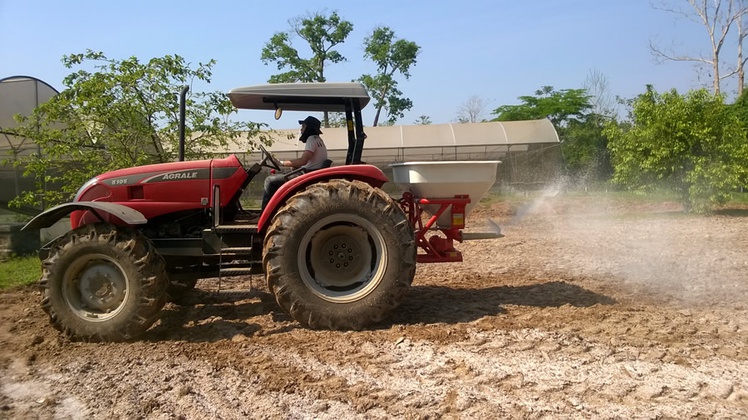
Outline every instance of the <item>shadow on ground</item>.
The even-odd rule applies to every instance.
[[[538,284],[522,286],[500,286],[476,289],[465,289],[442,286],[413,286],[404,302],[386,322],[372,329],[385,329],[395,325],[426,324],[453,324],[471,322],[487,316],[495,316],[507,312],[502,306],[509,305],[540,307],[559,307],[567,304],[576,307],[587,307],[599,304],[609,305],[616,303],[614,299],[562,281],[552,281]],[[196,290],[183,305],[169,304],[164,310],[159,324],[149,331],[145,339],[155,341],[171,340],[197,342],[211,342],[231,339],[240,336],[266,335],[285,332],[298,328],[304,328],[279,308],[270,294],[260,291],[223,295]],[[266,319],[262,327],[259,318],[270,314],[274,326],[268,330]]]
[[[617,303],[614,299],[562,281],[554,281],[538,284],[522,286],[500,286],[477,289],[458,289],[442,286],[414,286],[411,291],[407,300],[398,310],[392,318],[392,324],[437,323],[456,323],[471,322],[486,316],[495,316],[506,312],[503,306],[510,305],[541,307],[559,307],[567,304],[576,307],[587,307],[599,304],[609,305]]]
[[[252,322],[254,318],[271,314],[273,322],[290,325],[294,320],[282,311],[275,303],[273,296],[265,292],[257,291],[218,293],[196,289],[176,303],[170,303],[163,309],[158,324],[147,333],[146,340],[161,341],[168,340],[198,342],[211,342],[233,338],[238,335],[251,336],[259,333],[264,330],[259,324]]]
[[[731,208],[729,209],[724,209],[715,211],[716,215],[732,217],[748,217],[748,208]]]

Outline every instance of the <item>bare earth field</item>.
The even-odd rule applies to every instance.
[[[547,197],[517,209],[499,204],[479,208],[469,219],[471,230],[480,231],[487,216],[503,224],[506,238],[461,243],[465,263],[420,265],[409,298],[386,324],[359,333],[306,330],[280,311],[266,290],[261,276],[221,282],[221,290],[244,290],[238,293],[217,293],[218,280],[201,281],[196,291],[181,305],[167,304],[160,322],[137,342],[117,344],[70,343],[50,327],[38,304],[40,296],[33,287],[0,292],[0,418],[157,418],[320,418],[748,418],[748,210],[738,210],[710,216],[685,215],[674,205],[620,205],[589,198]]]

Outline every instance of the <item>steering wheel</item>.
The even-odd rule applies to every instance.
[[[282,165],[280,161],[271,154],[259,143],[259,147],[262,153],[262,159],[260,165],[266,166],[276,170],[281,171],[281,167]]]

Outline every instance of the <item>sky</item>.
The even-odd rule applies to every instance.
[[[326,67],[327,81],[349,81],[376,70],[374,64],[363,59],[363,40],[378,26],[389,26],[398,38],[414,41],[422,48],[409,80],[399,76],[399,88],[414,106],[397,124],[412,124],[423,114],[436,124],[456,122],[459,107],[474,95],[488,103],[483,118],[491,118],[490,111],[502,105],[519,104],[518,96],[530,95],[546,84],[558,90],[582,88],[587,76],[594,70],[606,77],[610,94],[629,99],[645,91],[645,85],[652,84],[659,92],[675,88],[682,91],[709,85],[711,81],[689,63],[671,62],[657,64],[649,49],[649,42],[692,55],[708,54],[710,50],[705,27],[652,7],[650,0],[495,0],[431,1],[411,0],[345,1],[323,0],[314,1],[146,0],[111,1],[77,0],[0,0],[0,78],[21,75],[37,77],[59,90],[64,77],[73,71],[62,66],[62,56],[91,50],[103,52],[108,58],[121,59],[136,56],[142,61],[175,53],[194,65],[216,59],[211,84],[193,89],[228,92],[231,88],[265,83],[277,70],[274,65],[266,65],[260,60],[261,50],[274,33],[289,30],[289,20],[309,13],[334,11],[354,25],[353,33],[337,48],[349,61]],[[240,110],[241,118],[270,124],[272,128],[295,128],[295,115],[274,121],[270,112]],[[364,109],[364,124],[371,125],[375,113],[372,105]],[[307,46],[298,37],[293,44],[306,57]],[[669,0],[675,4],[684,5],[686,0]]]

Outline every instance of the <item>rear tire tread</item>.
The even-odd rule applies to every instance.
[[[316,184],[290,198],[285,206],[281,208],[275,216],[265,238],[263,263],[270,292],[274,295],[278,304],[300,323],[313,329],[350,330],[359,330],[382,321],[404,300],[415,274],[416,260],[415,237],[411,226],[401,208],[383,191],[360,181],[334,180]],[[330,205],[336,205],[342,201],[350,202],[362,214],[377,218],[377,225],[385,239],[389,263],[379,285],[370,294],[359,301],[344,304],[327,302],[313,294],[303,283],[296,269],[296,254],[300,239],[304,234],[304,222],[299,220],[301,215],[306,221],[313,212],[325,212]]]

